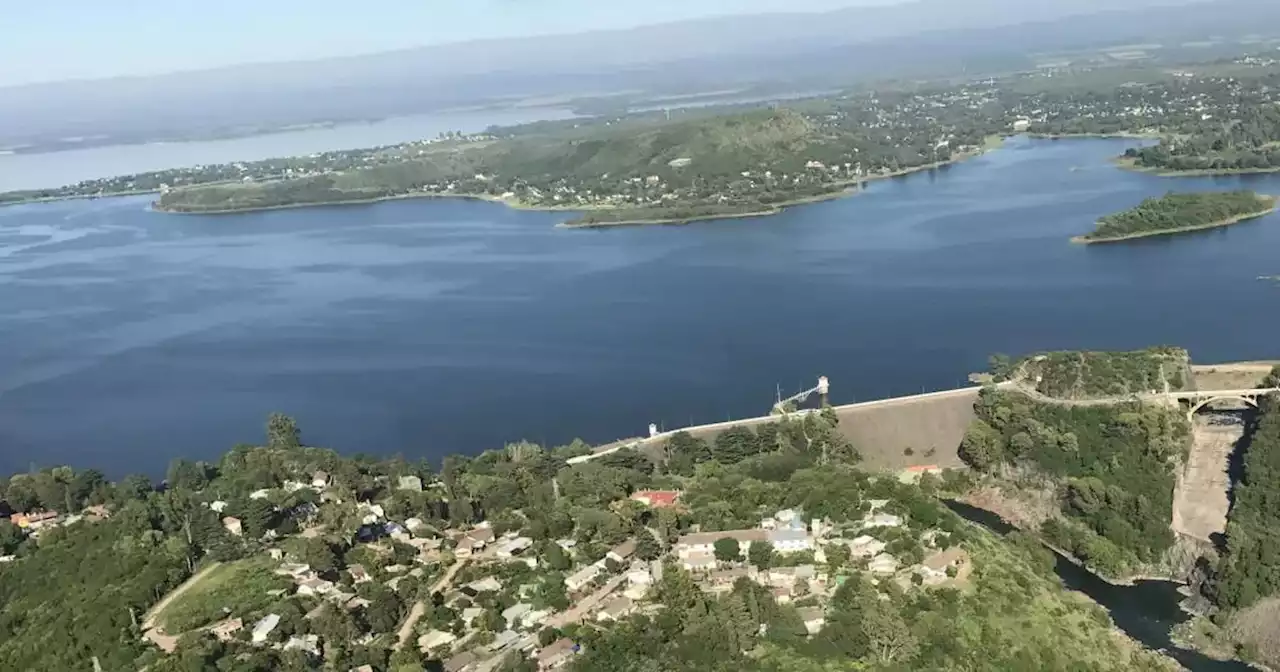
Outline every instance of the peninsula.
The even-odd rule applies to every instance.
[[[1221,227],[1264,216],[1276,211],[1277,197],[1258,194],[1247,189],[1227,192],[1215,192],[1179,194],[1171,192],[1160,198],[1150,198],[1133,208],[1101,218],[1093,232],[1072,238],[1073,242],[1088,244],[1114,242]]]
[[[526,129],[386,150],[370,163],[317,173],[295,172],[267,180],[253,179],[163,190],[154,207],[164,212],[212,214],[292,207],[356,203],[405,198],[460,197],[492,200],[522,209],[565,210],[583,214],[563,225],[573,227],[685,222],[697,220],[775,214],[786,206],[841,196],[865,181],[933,168],[976,155],[998,144],[999,136],[973,123],[947,130],[942,140],[909,127],[875,137],[850,109],[823,109],[820,113],[786,108],[704,116],[680,121],[646,119],[620,124],[588,124],[580,128]]]

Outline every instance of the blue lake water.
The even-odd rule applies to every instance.
[[[863,195],[789,210],[780,216],[667,227],[572,232],[552,227],[564,214],[520,212],[481,202],[417,201],[220,216],[175,216],[149,212],[145,197],[0,208],[0,472],[68,462],[109,472],[161,472],[171,457],[211,458],[238,442],[259,441],[266,413],[277,410],[297,416],[307,442],[351,452],[402,453],[413,458],[476,451],[521,438],[558,444],[579,436],[595,443],[642,434],[651,421],[669,428],[767,412],[779,385],[785,395],[830,375],[835,403],[953,387],[997,352],[1183,344],[1202,362],[1280,357],[1280,284],[1255,279],[1280,272],[1280,216],[1209,232],[1107,246],[1072,246],[1068,237],[1089,230],[1095,218],[1171,189],[1249,188],[1280,195],[1280,176],[1168,179],[1123,172],[1106,162],[1129,144],[1111,140],[1044,141],[1012,139],[1004,149],[946,169],[873,184]]]

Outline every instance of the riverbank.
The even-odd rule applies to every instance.
[[[1090,238],[1086,235],[1072,237],[1070,242],[1084,245],[1121,242],[1145,238],[1178,234],[1220,228],[1263,217],[1264,217],[1277,211],[1277,198],[1268,196],[1272,204],[1269,208],[1257,212],[1240,215],[1223,220],[1195,226],[1139,232],[1125,235],[1099,238]]]
[[[1190,177],[1207,177],[1273,174],[1280,173],[1280,167],[1276,167],[1249,169],[1211,169],[1177,170],[1138,165],[1136,159],[1121,155],[1113,158],[1110,162],[1117,167],[1128,171],[1167,178]]]

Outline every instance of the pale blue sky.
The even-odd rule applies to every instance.
[[[323,0],[0,0],[6,7],[0,11],[0,86],[41,81],[155,73],[249,62],[295,60],[380,51],[436,43],[613,28],[716,15],[788,11],[817,11],[857,5],[892,4],[900,0],[363,0],[359,2]]]

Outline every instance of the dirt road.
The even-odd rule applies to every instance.
[[[213,571],[222,566],[221,563],[215,562],[203,568],[172,591],[148,610],[144,617],[141,629],[146,631],[156,627],[155,620],[172,601],[183,594]]]
[[[425,613],[426,605],[423,601],[418,601],[414,605],[399,629],[394,650],[400,650],[412,636],[416,624]],[[459,559],[454,562],[445,573],[431,588],[432,593],[444,591],[448,588],[457,572],[467,563],[467,559]]]

